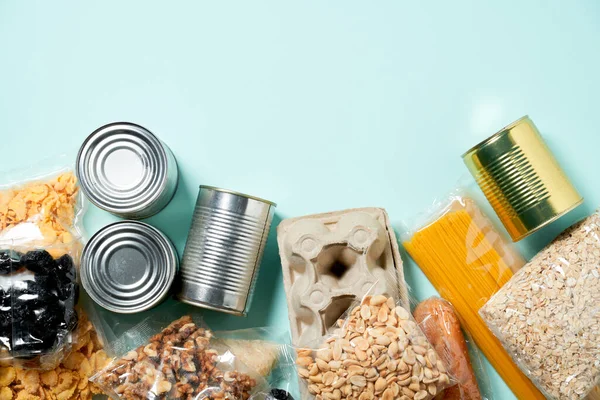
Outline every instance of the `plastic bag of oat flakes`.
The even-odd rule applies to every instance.
[[[569,228],[560,235],[511,278],[480,310],[481,316],[523,371],[549,399],[563,399],[576,400],[583,399],[600,381],[600,214],[596,213]]]

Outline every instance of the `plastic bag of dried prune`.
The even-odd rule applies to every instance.
[[[82,219],[85,207],[83,198],[79,191],[76,178],[67,157],[54,157],[24,169],[0,173],[0,363],[17,365],[27,368],[52,369],[61,362],[75,339],[71,332],[77,327],[78,318],[76,307],[79,289],[76,269],[83,244]]]
[[[105,367],[89,379],[113,399],[143,400],[158,399],[191,399],[195,400],[212,399],[260,399],[269,392],[266,380],[242,362],[232,349],[221,341],[214,339],[212,331],[204,326],[200,318],[187,315],[169,323],[161,315],[173,315],[173,312],[157,313],[127,331],[114,342],[109,344],[110,352],[118,355]]]
[[[75,308],[79,293],[75,263],[79,257],[79,253],[66,253],[58,255],[49,248],[25,248],[21,246],[8,246],[2,242],[0,257],[0,360],[30,368],[51,368],[60,362],[74,340],[72,333],[77,326],[78,316]]]

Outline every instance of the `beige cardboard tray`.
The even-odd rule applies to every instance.
[[[293,344],[297,346],[308,345],[322,338],[357,297],[361,297],[372,288],[379,294],[398,295],[405,305],[409,304],[402,263],[395,234],[390,225],[387,213],[382,208],[360,208],[287,219],[278,224],[277,234]]]

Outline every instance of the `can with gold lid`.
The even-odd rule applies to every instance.
[[[582,203],[583,199],[561,168],[530,118],[525,116],[502,129],[484,141],[473,147],[462,156],[464,162],[514,241],[518,241],[570,211]]]

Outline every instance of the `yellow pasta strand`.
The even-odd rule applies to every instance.
[[[487,327],[478,313],[479,308],[510,279],[513,273],[524,264],[524,260],[509,248],[490,223],[470,199],[458,199],[453,201],[446,212],[432,223],[416,232],[411,239],[404,243],[405,248],[441,295],[453,304],[464,328],[471,333],[476,343],[499,374],[519,399],[544,400],[545,398],[525,375],[518,368],[496,338]]]

